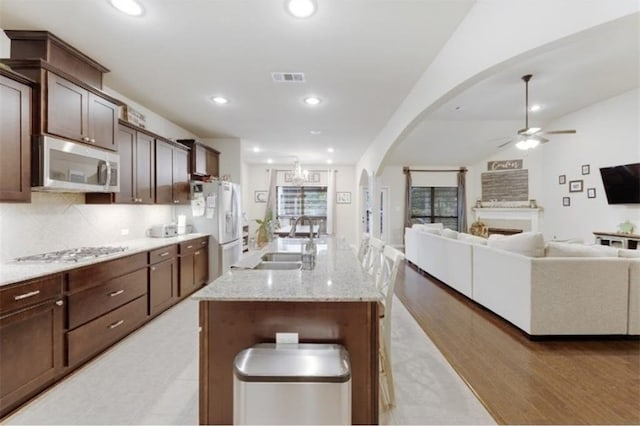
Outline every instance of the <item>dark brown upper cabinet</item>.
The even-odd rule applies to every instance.
[[[26,79],[14,73],[0,69],[0,177],[0,201],[21,202],[29,202],[31,197],[30,184],[30,150],[31,128],[31,83]]]
[[[78,85],[51,72],[47,72],[47,91],[46,95],[47,109],[47,118],[44,129],[45,132],[112,150],[117,150],[116,138],[118,117],[118,106],[107,99],[97,95]]]
[[[122,124],[118,128],[117,136],[118,150],[120,157],[120,193],[90,193],[85,195],[86,202],[90,204],[108,204],[112,203],[127,204],[155,204],[155,137]]]
[[[190,148],[189,165],[189,173],[194,176],[208,176],[219,177],[219,157],[220,153],[216,150],[197,141],[192,139],[182,139],[177,141]]]
[[[155,152],[155,169],[156,177],[155,181],[156,199],[156,204],[186,204],[189,200],[189,185],[188,164],[188,150],[171,142],[160,139],[156,139]]]

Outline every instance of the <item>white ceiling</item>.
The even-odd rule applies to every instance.
[[[318,0],[319,10],[310,20],[298,20],[285,13],[282,0],[141,0],[147,11],[142,19],[124,16],[110,6],[107,0],[0,0],[0,28],[49,30],[112,70],[105,78],[105,84],[202,137],[236,137],[244,140],[244,160],[263,163],[269,156],[277,163],[290,162],[295,155],[304,163],[322,163],[331,157],[335,164],[354,164],[391,116],[472,5],[473,0]],[[487,157],[524,125],[524,85],[520,77],[531,72],[530,104],[541,103],[543,110],[530,114],[531,125],[543,125],[559,117],[638,86],[640,25],[637,14],[561,42],[552,48],[505,63],[489,76],[430,112],[386,158],[386,164],[409,165],[470,165]],[[303,84],[272,83],[271,75],[273,71],[304,72],[308,81]],[[324,103],[314,108],[303,105],[302,99],[312,93],[321,97]],[[231,103],[220,108],[208,100],[219,93],[230,98]],[[263,150],[257,154],[250,151],[255,145]],[[335,147],[335,154],[327,154],[327,147]],[[309,130],[322,130],[321,135],[312,135]]]
[[[264,161],[270,156],[277,162],[297,155],[303,163],[321,163],[331,156],[335,164],[355,164],[473,4],[473,0],[318,0],[318,12],[307,20],[296,19],[285,13],[282,0],[141,0],[147,12],[141,19],[121,15],[104,0],[0,0],[0,29],[48,30],[112,70],[105,78],[106,85],[142,104],[201,137],[237,137],[246,141],[246,150],[256,145],[263,150],[260,154],[244,152],[247,161]],[[308,81],[303,84],[285,84],[271,82],[273,71],[304,72]],[[303,104],[301,99],[310,94],[318,95],[324,101],[313,109]],[[224,107],[213,105],[208,98],[219,93],[232,101]],[[322,130],[321,135],[311,135],[309,130]],[[335,147],[335,154],[328,155],[327,147]]]
[[[525,127],[525,87],[521,77],[526,74],[533,74],[529,87],[529,105],[541,104],[542,110],[528,113],[530,127],[542,127],[557,118],[638,87],[640,75],[640,16],[636,14],[562,41],[541,53],[532,54],[511,62],[430,113],[387,157],[386,164],[403,165],[443,165],[452,166],[473,164],[495,153],[500,145],[515,136],[518,129]],[[563,135],[547,136],[552,141]]]

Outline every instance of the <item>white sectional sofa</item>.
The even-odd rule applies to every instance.
[[[582,248],[574,245],[567,251],[566,246],[553,244],[545,250],[564,257],[546,257],[541,234],[533,246],[525,247],[519,254],[511,242],[526,236],[502,240],[492,245],[509,248],[508,250],[487,246],[487,240],[449,232],[445,238],[436,231],[418,227],[405,230],[405,251],[407,260],[426,272],[507,320],[532,336],[555,335],[609,335],[640,334],[640,259],[616,257],[618,252],[610,248],[585,248],[588,256],[610,256],[606,257],[580,257]]]

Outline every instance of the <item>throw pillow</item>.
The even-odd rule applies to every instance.
[[[546,257],[618,257],[618,249],[611,247],[599,245],[586,245],[561,242],[549,242],[547,246],[546,253]]]
[[[487,239],[477,236],[465,233],[458,233],[458,240],[474,244],[485,245],[487,245]]]
[[[543,235],[541,233],[525,232],[520,233],[507,236],[493,237],[493,235],[488,239],[487,244],[490,247],[513,252],[531,257],[544,257],[545,253],[545,248]]]
[[[441,235],[442,230],[435,228],[425,228],[421,229],[418,229],[422,232],[431,233],[437,235]]]
[[[443,230],[442,228],[441,235],[444,237],[452,239],[457,239],[458,237],[458,232],[454,230],[452,230],[448,228],[444,228]]]

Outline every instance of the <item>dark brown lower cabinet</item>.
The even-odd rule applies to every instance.
[[[142,296],[124,305],[119,308],[67,333],[67,343],[68,361],[70,366],[75,366],[110,346],[140,326],[143,321],[147,318],[147,302],[146,297]]]
[[[149,253],[150,262],[149,271],[149,315],[154,315],[158,314],[174,304],[179,300],[178,291],[178,262],[176,257],[177,253],[177,246],[172,246],[155,250]]]
[[[0,419],[32,397],[138,328],[150,319],[173,305],[208,282],[208,237],[164,247],[71,270],[67,272],[0,287]],[[178,258],[178,250],[186,255]]]
[[[208,237],[180,244],[179,251],[180,249],[179,266],[180,270],[179,289],[179,297],[183,298],[200,288],[208,282],[209,273],[208,262]]]
[[[57,298],[0,317],[0,418],[51,383],[56,379],[62,368],[63,362],[63,329],[64,309],[62,299]]]

